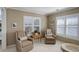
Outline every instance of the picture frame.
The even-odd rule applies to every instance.
[[[12,26],[13,29],[16,29],[17,27],[17,23],[13,23]]]

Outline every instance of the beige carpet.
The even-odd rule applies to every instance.
[[[51,44],[53,45],[47,44],[46,44],[42,41],[41,43],[37,41],[38,42],[34,42],[34,48],[29,52],[61,52],[62,50],[61,49],[61,45],[63,42],[57,40],[55,45]],[[5,50],[2,51],[1,49],[1,52],[16,52],[16,46],[11,46],[9,47]]]
[[[58,41],[57,40],[55,45],[51,44],[45,44],[42,42],[43,43],[38,42],[40,43],[36,42],[34,43],[34,47],[31,52],[61,52],[62,50],[61,49],[61,45],[63,42]]]

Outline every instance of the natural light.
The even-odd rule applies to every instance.
[[[60,35],[63,34],[61,35],[68,36],[69,38],[73,37],[78,38],[79,34],[79,23],[78,25],[79,19],[78,20],[79,16],[79,15],[68,15],[70,16],[57,17],[57,29],[56,33]]]

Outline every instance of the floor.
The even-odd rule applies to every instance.
[[[55,45],[51,44],[44,44],[42,41],[40,45],[40,41],[39,43],[37,42],[35,42],[34,47],[34,49],[30,52],[62,52],[61,48],[61,44],[65,42],[63,42],[57,40]]]
[[[0,50],[2,47],[0,43],[0,45]]]
[[[0,42],[0,50],[2,48],[1,43],[1,39]]]
[[[34,48],[29,52],[62,52],[61,48],[61,44],[65,42],[62,42],[58,40],[57,40],[55,45],[51,44],[53,45],[47,44],[46,44],[42,41],[41,43],[37,41],[34,42]],[[9,46],[7,49],[2,51],[1,49],[1,52],[16,52],[16,46],[14,44],[13,46]]]

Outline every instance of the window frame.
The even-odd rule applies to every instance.
[[[25,31],[25,27],[32,27],[32,29],[31,33],[34,32],[35,28],[35,27],[39,27],[39,31],[41,34],[41,18],[38,16],[39,17],[35,16],[24,16],[24,22],[23,20],[24,26],[23,30]],[[26,24],[25,20],[26,22],[27,17],[31,17],[32,19],[32,24],[30,26],[29,24],[25,25]],[[39,24],[38,25],[34,24],[34,21],[37,20],[39,21]]]
[[[78,14],[74,14],[70,15],[60,16],[56,17],[56,35],[68,38],[73,39],[77,39],[78,41],[79,36],[78,38],[79,32],[79,12]],[[78,26],[77,33],[78,31],[77,36],[78,37],[74,38],[71,36],[69,36],[66,34],[68,25],[66,25],[67,23],[66,24],[67,20],[66,21],[67,17],[73,17],[74,16],[78,17],[78,24],[74,26]],[[62,18],[63,16],[65,19],[64,18],[65,22],[65,35],[58,34],[57,31],[57,20],[58,18]],[[70,26],[72,26],[71,24]]]
[[[60,25],[59,26],[57,25],[57,19],[59,19],[59,18],[64,18],[64,21],[65,21],[65,16],[61,16],[61,17],[56,17],[56,34],[58,34],[59,35],[60,33],[57,33],[57,27],[60,27]],[[65,32],[65,28],[66,28],[65,24],[64,25],[63,27],[64,27],[64,36],[65,36],[65,33],[67,33]],[[62,33],[61,35],[63,35]],[[64,23],[65,23],[65,22]]]

